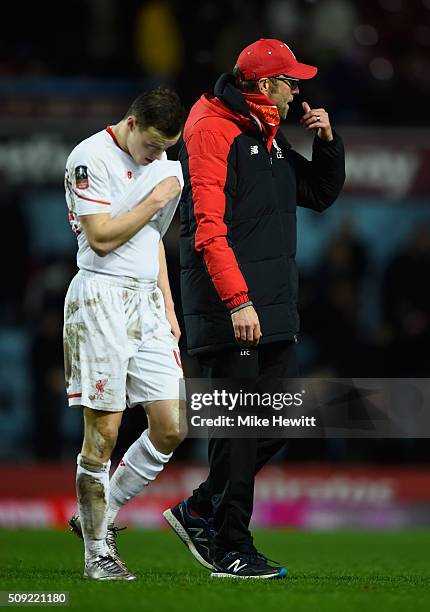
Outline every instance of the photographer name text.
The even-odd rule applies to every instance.
[[[303,416],[296,418],[288,418],[273,414],[271,418],[265,418],[254,415],[247,415],[243,416],[239,415],[229,416],[220,415],[216,417],[212,418],[203,417],[199,415],[193,415],[190,420],[193,427],[234,427],[238,428],[243,427],[317,427],[316,417],[311,417]]]

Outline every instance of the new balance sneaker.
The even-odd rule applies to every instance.
[[[126,527],[120,528],[117,527],[113,524],[109,524],[108,526],[106,538],[106,543],[108,547],[110,555],[114,560],[122,566],[125,571],[129,572],[129,571],[126,565],[122,560],[119,553],[116,540],[117,538],[117,533],[126,529]],[[77,515],[73,515],[69,521],[70,530],[83,540],[83,536],[81,524],[79,515],[75,514]]]
[[[127,570],[123,564],[119,562],[111,556],[98,556],[85,563],[84,577],[96,580],[120,580],[131,581],[137,578]]]
[[[164,511],[163,515],[169,525],[189,549],[197,561],[203,566],[208,569],[213,569],[212,562],[210,556],[211,543],[215,535],[212,519],[207,520],[199,516],[195,516],[191,514],[188,506],[188,500],[184,500],[175,506]]]
[[[259,553],[251,553],[229,552],[224,557],[219,560],[213,560],[213,566],[215,571],[211,573],[211,577],[218,578],[259,579],[278,579],[285,578],[287,574],[286,569],[277,565],[273,566],[268,563],[277,563],[268,559],[263,555]]]

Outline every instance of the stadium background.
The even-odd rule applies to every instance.
[[[66,6],[50,1],[27,4],[9,3],[2,8],[3,22],[12,25],[3,31],[0,43],[0,198],[2,229],[1,252],[0,397],[0,527],[61,526],[74,508],[74,462],[82,439],[80,412],[67,408],[63,385],[61,330],[63,301],[68,282],[75,272],[76,241],[68,225],[62,185],[65,159],[77,142],[119,119],[133,97],[144,89],[163,84],[176,87],[188,109],[201,93],[211,88],[219,73],[229,70],[242,47],[261,36],[286,39],[300,59],[319,66],[318,77],[302,86],[299,99],[327,108],[347,147],[347,184],[337,203],[322,215],[299,209],[298,260],[301,272],[302,333],[299,348],[303,375],[346,377],[429,377],[430,299],[428,276],[430,265],[430,116],[430,0],[320,1],[268,0],[264,3],[244,0],[185,2],[122,0],[78,0]],[[430,524],[430,449],[427,440],[326,440],[293,440],[259,478],[256,489],[255,525],[313,528],[355,527],[381,529]],[[121,522],[146,526],[161,526],[161,510],[187,494],[206,471],[205,444],[191,439],[183,444],[162,477],[120,515]],[[141,410],[127,412],[113,460],[117,460],[145,425]],[[177,219],[165,239],[171,282],[179,315]],[[297,102],[283,128],[296,149],[309,154],[312,138],[297,127],[300,106]],[[197,376],[196,364],[183,353],[185,375]]]

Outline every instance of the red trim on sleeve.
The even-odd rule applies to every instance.
[[[186,137],[186,143],[189,159],[189,173],[197,227],[195,235],[195,250],[203,252],[203,257],[211,279],[220,298],[229,308],[232,301],[238,299],[243,303],[249,300],[247,284],[241,272],[234,252],[227,242],[227,227],[224,221],[226,205],[226,197],[224,191],[227,175],[227,159],[232,143],[239,132],[237,127],[233,122],[222,121],[222,123],[206,121],[199,123],[199,131],[190,129]]]
[[[249,301],[250,301],[248,294],[242,294],[238,296],[233,298],[227,302],[226,301],[226,306],[230,309],[232,309],[245,303]]]
[[[82,397],[82,394],[81,393],[74,393],[76,394],[71,394],[67,396],[69,398],[67,399],[78,398]]]
[[[75,190],[73,188],[73,193],[78,197],[84,200],[100,204],[107,205],[111,206],[111,203],[109,202],[98,200],[86,197],[80,194]]]

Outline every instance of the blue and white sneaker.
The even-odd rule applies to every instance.
[[[213,566],[215,571],[211,573],[211,577],[216,578],[259,579],[280,579],[285,578],[287,574],[287,570],[274,561],[268,559],[260,553],[251,553],[229,552],[219,560],[213,560]],[[277,564],[276,566],[269,565],[269,562]]]
[[[208,569],[213,569],[213,565],[210,557],[211,546],[215,533],[213,526],[213,519],[207,520],[199,516],[193,516],[190,512],[188,506],[188,500],[184,500],[173,507],[164,511],[163,515],[169,525],[189,549],[197,561],[203,566]]]

